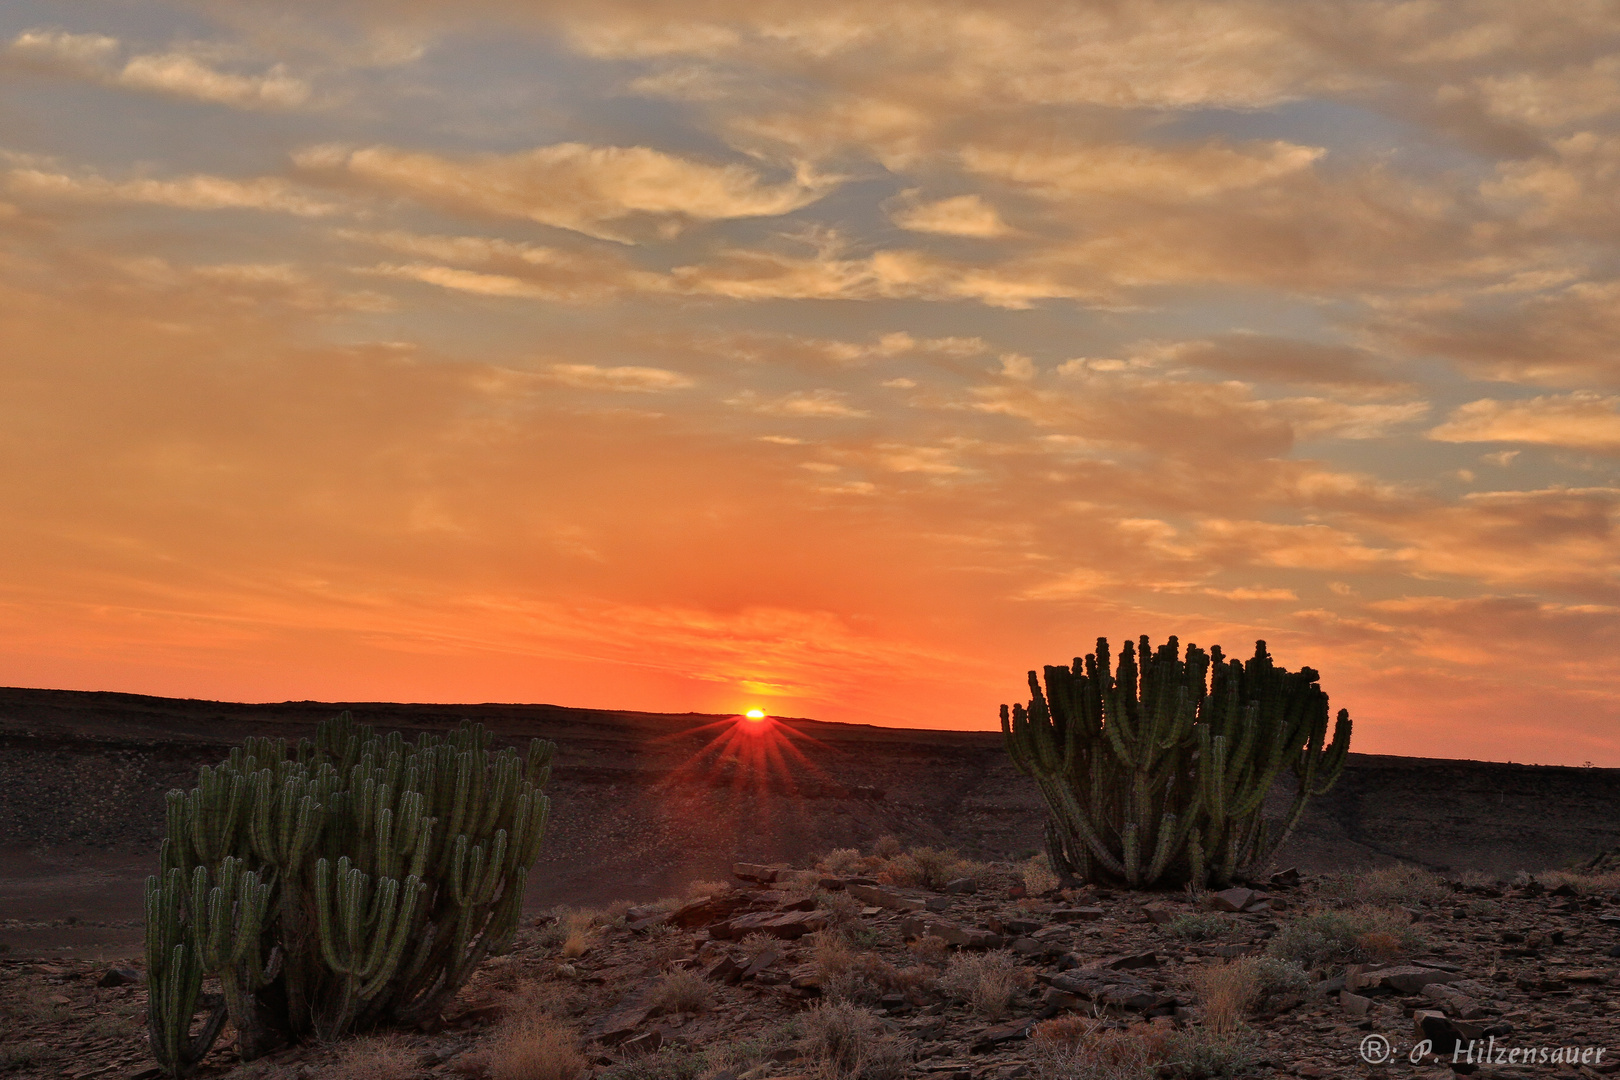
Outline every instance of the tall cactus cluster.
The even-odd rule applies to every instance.
[[[238,1050],[245,1061],[290,1040],[335,1038],[382,1024],[411,1024],[430,1017],[460,989],[482,958],[508,949],[520,916],[527,874],[538,856],[550,805],[544,793],[554,746],[535,739],[525,760],[510,748],[492,754],[483,725],[465,723],[446,736],[427,734],[408,744],[398,732],[380,736],[345,713],[320,725],[313,740],[251,738],[215,767],[202,767],[197,788],[168,794],[168,830],[160,852],[161,871],[145,883],[150,1045],[159,1063],[170,1075],[186,1076],[207,1053],[227,1016],[238,1031]],[[205,974],[219,979],[219,999],[202,994]],[[190,1030],[199,1005],[212,1007],[199,1032]]]
[[[1296,825],[1310,796],[1324,794],[1342,773],[1352,730],[1348,711],[1340,709],[1328,743],[1329,700],[1310,667],[1294,672],[1275,666],[1262,640],[1247,663],[1225,659],[1219,645],[1205,652],[1189,642],[1184,657],[1174,636],[1154,651],[1145,635],[1136,647],[1127,641],[1111,673],[1108,640],[1099,637],[1095,652],[1066,666],[1044,668],[1044,692],[1034,670],[1029,673],[1030,703],[1000,709],[1005,742],[1015,766],[1035,779],[1048,809],[1047,852],[1059,878],[1142,887],[1158,883],[1227,886],[1237,874],[1259,870]],[[1291,805],[1278,823],[1263,816],[1266,797],[1285,768],[1295,777]]]

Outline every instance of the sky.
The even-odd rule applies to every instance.
[[[1579,0],[886,3],[735,0],[191,3],[9,0],[0,19],[0,683],[239,700],[519,701],[660,711],[743,711],[921,728],[995,728],[1000,704],[1027,699],[1026,672],[1142,633],[1247,655],[1262,637],[1281,665],[1316,667],[1359,752],[1620,767],[1620,7]]]

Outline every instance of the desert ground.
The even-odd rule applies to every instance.
[[[1620,771],[1351,755],[1344,777],[1311,811],[1276,863],[1299,872],[1252,882],[1252,894],[1059,891],[1033,860],[1044,814],[1032,785],[1011,768],[996,733],[882,729],[773,718],[781,751],[763,757],[735,718],[580,710],[548,706],[296,702],[250,705],[77,692],[0,690],[0,1075],[85,1078],[151,1076],[142,1030],[140,889],[163,825],[163,797],[248,734],[299,736],[344,707],[362,721],[409,733],[477,719],[512,743],[540,736],[558,743],[547,846],[530,879],[525,927],[512,954],[489,963],[445,1016],[428,1029],[339,1048],[298,1048],[240,1067],[225,1039],[199,1075],[273,1078],[483,1076],[506,1080],[523,1054],[564,1055],[556,1080],[747,1080],[816,1075],[1001,1080],[1157,1076],[1351,1076],[1470,1072],[1471,1062],[1412,1064],[1404,1056],[1419,1039],[1616,1048],[1608,994],[1620,936],[1620,876],[1600,865],[1583,874],[1555,873],[1616,844]],[[1477,1066],[1487,1076],[1599,1077],[1610,1069],[1602,1062]],[[1369,1067],[1356,1052],[1368,1035],[1387,1036],[1398,1057]],[[861,1046],[862,1061],[839,1063],[843,1045]]]

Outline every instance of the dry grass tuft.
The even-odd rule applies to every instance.
[[[683,898],[688,901],[696,900],[728,893],[733,889],[730,883],[717,881],[693,881],[688,884],[683,892]]]
[[[850,1002],[824,1002],[802,1013],[801,1026],[804,1034],[799,1043],[800,1050],[815,1066],[818,1073],[829,1080],[902,1080],[913,1056],[911,1044],[885,1033],[883,1022],[873,1013]]]
[[[696,971],[685,970],[670,973],[662,977],[651,992],[649,1002],[653,1007],[666,1013],[705,1012],[712,1004],[712,991],[708,983]]]
[[[1259,971],[1251,964],[1232,962],[1222,965],[1205,967],[1195,971],[1190,980],[1202,1004],[1204,1027],[1217,1034],[1228,1034],[1236,1031],[1261,994]]]
[[[1033,980],[1030,972],[1019,964],[1014,954],[1007,950],[995,950],[979,954],[962,953],[950,958],[939,985],[948,993],[971,1004],[975,1011],[990,1019],[999,1019],[1007,1015],[1014,993],[1030,985]]]
[[[931,935],[924,935],[908,943],[908,948],[919,961],[925,964],[943,967],[947,962],[950,955],[950,947],[944,939]]]
[[[1036,855],[1025,862],[1022,866],[1022,878],[1028,894],[1032,896],[1040,896],[1057,889],[1060,883],[1058,876],[1051,869],[1044,855]]]
[[[1348,963],[1394,960],[1421,950],[1425,943],[1422,934],[1412,926],[1410,912],[1368,905],[1363,905],[1348,911],[1321,910],[1308,913],[1285,923],[1267,948],[1270,955],[1309,968]]]
[[[1548,888],[1555,888],[1567,884],[1582,896],[1605,894],[1620,891],[1620,871],[1585,872],[1552,870],[1535,874],[1535,879]]]
[[[1379,904],[1413,904],[1423,902],[1438,902],[1451,898],[1451,889],[1440,876],[1416,866],[1401,864],[1353,874],[1329,876],[1322,881],[1322,893],[1329,897],[1358,903]]]
[[[887,859],[900,855],[904,849],[900,841],[891,834],[886,834],[879,837],[872,843],[872,854],[878,858]]]
[[[540,1009],[535,1002],[508,1013],[491,1038],[477,1054],[492,1080],[580,1080],[589,1065],[579,1047],[577,1035],[573,1029]]]
[[[1251,1041],[1241,1034],[1222,1036],[1200,1029],[1176,1030],[1172,1025],[1156,1023],[1132,1023],[1122,1027],[1095,1019],[1071,1016],[1052,1019],[1036,1026],[1030,1034],[1031,1057],[1038,1080],[1203,1080],[1207,1078],[1236,1076],[1247,1070],[1253,1055]]]
[[[834,849],[817,861],[816,867],[824,873],[841,876],[852,876],[863,870],[863,858],[857,849],[849,848]]]
[[[337,1058],[327,1075],[334,1080],[412,1080],[417,1073],[416,1064],[419,1053],[408,1046],[399,1034],[389,1033],[356,1039],[342,1044],[337,1051]]]

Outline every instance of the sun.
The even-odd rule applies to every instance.
[[[748,710],[742,715],[750,721],[757,722],[763,721],[766,717],[766,713],[762,710],[758,708],[753,708]]]

